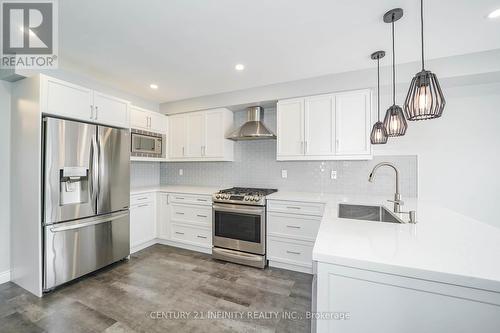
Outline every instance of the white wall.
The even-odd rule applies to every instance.
[[[409,123],[407,134],[403,137],[390,139],[387,145],[374,146],[375,153],[381,155],[417,154],[419,167],[419,199],[436,201],[445,206],[463,214],[491,224],[500,227],[500,220],[495,208],[500,201],[500,178],[497,173],[500,168],[500,83],[489,83],[489,84],[448,87],[443,88],[447,103],[443,116],[439,119]],[[383,106],[382,118],[386,108],[390,102],[390,96],[385,95],[380,98]],[[405,97],[405,91],[401,91],[397,99],[400,105]]]
[[[4,81],[0,81],[0,178],[2,181],[0,188],[0,279],[2,274],[10,269],[10,196],[9,190],[10,184],[10,172],[9,174],[10,157],[10,99],[11,84]]]

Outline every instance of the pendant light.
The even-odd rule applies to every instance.
[[[392,58],[393,62],[392,67],[393,93],[393,104],[387,111],[384,120],[384,124],[386,128],[389,137],[394,137],[401,136],[405,135],[407,128],[407,123],[404,116],[402,108],[396,104],[395,81],[395,51],[394,22],[400,19],[403,15],[403,11],[400,7],[389,11],[384,15],[384,23],[391,23],[392,27]]]
[[[377,60],[377,98],[378,106],[377,104],[378,118],[377,122],[373,126],[370,138],[372,144],[386,144],[388,139],[387,131],[384,125],[380,120],[380,59],[385,56],[385,51],[378,51],[371,54],[371,59]]]
[[[437,78],[435,74],[429,71],[425,70],[424,63],[424,42],[423,19],[423,0],[421,0],[421,49],[422,57],[421,61],[422,65],[422,70],[414,76],[411,82],[409,90],[405,101],[404,108],[405,114],[408,120],[413,121],[431,119],[437,118],[441,116],[446,103]]]

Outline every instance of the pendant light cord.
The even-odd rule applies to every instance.
[[[378,122],[380,122],[380,70],[379,65],[380,61],[380,57],[377,57],[377,92],[378,110]]]
[[[393,67],[393,105],[397,104],[395,102],[395,41],[394,24],[394,20],[395,18],[393,13],[392,20],[392,49]]]
[[[424,28],[423,9],[423,0],[421,0],[421,43],[422,63],[422,72],[424,69]]]

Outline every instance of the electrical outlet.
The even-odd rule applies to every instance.
[[[182,176],[183,176],[183,169],[179,169],[179,175]]]
[[[284,168],[281,172],[281,177],[284,179],[288,178],[287,177],[287,170],[284,170]]]
[[[332,180],[336,180],[337,178],[337,171],[335,170],[331,170],[331,178]]]

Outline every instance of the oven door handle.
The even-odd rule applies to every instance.
[[[265,213],[265,208],[263,207],[252,207],[248,206],[243,208],[241,206],[237,205],[227,205],[213,204],[213,208],[215,211],[230,212],[234,212],[252,214],[258,214],[260,215]]]

